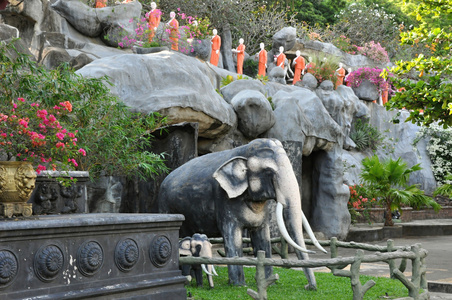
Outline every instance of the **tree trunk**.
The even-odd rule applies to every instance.
[[[386,201],[386,208],[385,221],[384,226],[394,226],[393,220],[392,218],[391,203],[390,201]]]

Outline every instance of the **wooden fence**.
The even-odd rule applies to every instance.
[[[257,291],[250,289],[246,292],[255,300],[267,300],[267,287],[279,279],[277,274],[273,274],[270,278],[265,278],[265,266],[275,266],[288,268],[297,267],[305,267],[309,268],[322,267],[326,267],[330,269],[333,275],[350,278],[353,292],[353,300],[363,299],[366,292],[376,284],[372,279],[362,285],[359,279],[359,274],[361,263],[384,262],[388,263],[391,278],[400,280],[408,290],[410,297],[416,300],[429,299],[426,276],[426,269],[424,261],[427,254],[427,250],[421,248],[420,244],[408,246],[394,246],[393,241],[388,239],[386,246],[382,246],[351,242],[342,242],[333,237],[328,241],[319,241],[322,246],[330,246],[331,259],[288,260],[287,246],[283,241],[281,248],[277,249],[283,258],[275,259],[265,258],[265,251],[258,251],[257,258],[236,257],[228,258],[180,257],[180,264],[212,264],[256,266],[256,273]],[[337,257],[339,247],[358,249],[354,257]],[[411,260],[412,268],[412,275],[410,280],[404,273],[407,265],[407,260]],[[375,251],[375,254],[364,255],[364,250],[369,251]],[[212,243],[220,243],[221,239],[210,239]],[[280,238],[272,239],[272,243],[282,242]],[[399,266],[396,266],[395,259],[401,259]],[[305,240],[306,244],[313,245],[312,240]],[[343,270],[347,265],[351,265],[350,270]],[[244,239],[244,243],[249,242],[248,239]],[[420,294],[422,288],[424,291]]]

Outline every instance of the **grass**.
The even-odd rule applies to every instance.
[[[267,289],[268,298],[273,300],[282,299],[286,300],[295,299],[329,300],[340,299],[352,299],[353,295],[349,278],[337,277],[329,273],[315,273],[318,287],[318,291],[307,291],[303,288],[307,283],[304,273],[296,270],[279,268],[274,268],[274,273],[279,274],[279,280]],[[230,286],[228,283],[227,267],[215,267],[219,276],[214,278],[215,288],[209,289],[206,278],[204,276],[204,287],[198,288],[194,279],[187,288],[188,294],[190,300],[221,300],[244,299],[252,299],[246,292],[248,288],[257,290],[254,278],[255,272],[255,268],[245,267],[245,276],[248,286],[242,287]],[[360,277],[362,285],[372,278],[377,284],[369,290],[365,295],[364,299],[394,299],[408,296],[408,291],[400,281],[382,277],[374,277],[361,275]]]

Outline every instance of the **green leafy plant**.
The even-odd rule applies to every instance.
[[[331,80],[335,84],[337,80],[337,77],[335,73],[336,69],[338,68],[339,58],[329,55],[321,57],[317,56],[312,57],[312,61],[314,65],[309,66],[309,62],[307,70],[309,73],[313,74],[320,84],[322,82],[326,80]]]
[[[349,38],[344,35],[340,35],[340,36],[335,38],[332,42],[334,45],[346,53],[354,55],[357,54],[358,48],[358,46],[354,45]]]
[[[362,163],[363,167],[360,176],[363,183],[371,191],[371,197],[377,199],[378,204],[386,209],[385,222],[385,226],[393,226],[392,211],[397,209],[401,214],[401,209],[403,205],[409,206],[412,204],[433,207],[436,211],[441,207],[431,198],[425,195],[423,191],[419,189],[414,185],[409,186],[407,183],[409,179],[410,174],[421,169],[420,164],[415,165],[409,169],[406,164],[400,157],[396,160],[390,158],[381,162],[377,155],[374,156],[363,159]]]
[[[243,68],[244,74],[245,74],[251,77],[256,77],[258,72],[258,62],[252,59],[248,59],[244,61],[244,64]]]
[[[81,157],[77,162],[76,170],[90,171],[90,176],[95,177],[101,175],[115,175],[149,177],[166,171],[163,155],[157,155],[149,152],[153,131],[165,124],[165,120],[155,113],[147,115],[132,113],[116,96],[112,95],[106,84],[110,84],[107,77],[97,78],[86,78],[77,74],[66,64],[55,70],[49,71],[39,66],[28,57],[15,49],[14,42],[0,45],[0,111],[4,112],[9,110],[9,105],[18,98],[30,99],[42,109],[49,110],[67,101],[72,104],[72,112],[61,114],[59,121],[62,127],[73,133],[77,132],[77,146],[84,149],[89,154]]]
[[[353,123],[353,128],[350,134],[350,138],[354,141],[358,150],[362,151],[366,149],[376,150],[383,142],[384,137],[378,130],[377,128],[372,126],[368,123],[358,118],[354,124]]]
[[[352,223],[356,223],[358,218],[361,214],[356,210],[362,210],[363,216],[370,222],[369,208],[377,207],[376,199],[367,195],[372,193],[367,188],[367,187],[362,184],[358,185],[354,185],[349,187],[350,194],[350,198],[348,202],[348,208],[352,219]]]
[[[434,192],[434,196],[436,196],[440,195],[445,196],[449,198],[452,198],[452,174],[448,174],[445,178],[445,183],[442,184],[436,188]]]

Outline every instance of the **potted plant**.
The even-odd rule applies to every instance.
[[[7,161],[0,161],[0,198],[1,212],[6,216],[10,217],[14,214],[31,215],[32,211],[31,204],[26,204],[34,188],[36,175],[48,169],[52,170],[67,171],[75,169],[78,165],[77,158],[87,155],[85,150],[77,147],[77,132],[71,132],[62,126],[59,120],[72,111],[72,104],[68,101],[62,102],[49,109],[42,109],[39,103],[26,101],[23,97],[12,102],[8,110],[0,114],[0,151]],[[69,178],[61,178],[62,184],[70,184],[75,179]]]

